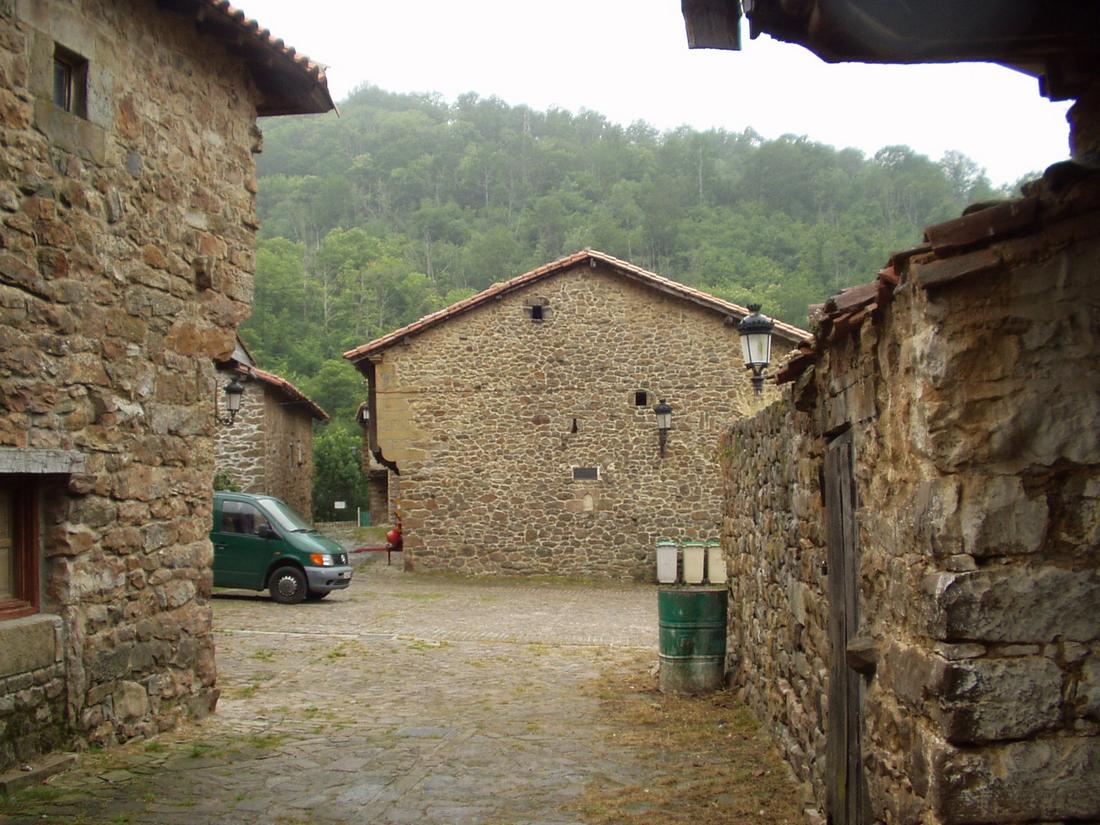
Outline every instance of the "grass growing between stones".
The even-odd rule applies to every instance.
[[[395,592],[388,594],[392,597],[414,601],[427,602],[436,601],[445,598],[445,594],[432,592]]]
[[[407,647],[412,650],[419,651],[441,650],[449,647],[451,643],[447,640],[433,641],[417,639],[410,642]]]
[[[24,812],[27,806],[34,803],[44,803],[61,801],[65,794],[60,790],[43,785],[39,785],[9,794],[0,793],[0,814],[11,815]]]
[[[606,746],[631,750],[650,771],[645,783],[614,785],[594,781],[574,805],[586,822],[595,825],[649,825],[654,822],[670,825],[725,825],[732,823],[767,823],[771,825],[799,825],[803,822],[801,792],[751,712],[725,691],[696,698],[659,693],[648,656],[625,667],[608,671],[585,687],[584,694],[597,699],[607,724]]]

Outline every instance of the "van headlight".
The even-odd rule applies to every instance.
[[[331,555],[318,553],[314,553],[310,555],[310,559],[315,566],[324,567],[334,566],[333,558]]]

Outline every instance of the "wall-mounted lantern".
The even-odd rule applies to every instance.
[[[371,417],[369,403],[370,402],[364,401],[358,407],[356,415],[357,422],[361,427],[366,428],[370,427]]]
[[[656,416],[659,435],[659,441],[660,455],[664,457],[668,434],[671,428],[672,408],[663,398],[653,409]]]
[[[232,425],[240,408],[242,398],[244,391],[244,386],[235,378],[226,384],[223,390],[227,409],[227,415],[223,416],[216,416],[216,419],[219,424],[226,426]]]
[[[770,363],[771,337],[774,325],[770,319],[760,313],[760,304],[751,304],[748,308],[751,314],[742,319],[738,325],[744,363],[753,371],[752,382],[754,390],[757,395],[761,394],[764,382],[763,372]]]

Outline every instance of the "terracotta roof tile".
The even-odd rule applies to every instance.
[[[1004,237],[1030,227],[1038,220],[1038,198],[1021,198],[994,204],[980,204],[965,211],[962,217],[943,223],[927,227],[924,234],[926,240],[937,254],[988,243],[992,239]]]
[[[323,421],[329,420],[328,414],[318,405],[301,392],[295,385],[279,376],[261,369],[240,364],[237,364],[236,369],[239,374],[262,382],[274,387],[293,402],[301,404],[308,410],[313,418]]]
[[[651,288],[713,310],[727,316],[739,319],[751,314],[748,309],[643,269],[633,264],[592,249],[584,249],[504,282],[498,283],[471,297],[428,315],[388,334],[344,353],[344,357],[354,362],[386,349],[410,336],[415,335],[502,296],[585,263],[604,265],[624,276]],[[794,343],[810,340],[810,333],[786,323],[775,321],[776,333]]]
[[[163,0],[163,6],[180,14],[194,16],[196,25],[203,26],[213,37],[220,37],[229,48],[243,55],[252,68],[264,97],[259,107],[259,115],[322,113],[335,108],[328,88],[325,67],[297,51],[226,0]],[[288,75],[298,80],[288,84],[281,79]]]

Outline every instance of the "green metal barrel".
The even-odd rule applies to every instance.
[[[728,593],[725,588],[694,587],[686,588],[665,587],[658,589],[660,671],[659,686],[661,691],[694,694],[716,690],[723,686],[725,662]]]

